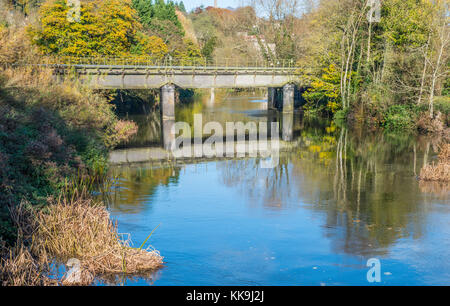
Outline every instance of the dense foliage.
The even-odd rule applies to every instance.
[[[140,32],[142,27],[138,20],[136,12],[132,7],[130,1],[124,0],[81,1],[80,21],[75,21],[67,18],[69,8],[65,0],[49,0],[40,7],[40,16],[38,24],[29,28],[29,32],[33,41],[44,54],[70,55],[79,57],[107,55],[117,57],[133,54],[144,54],[162,58],[167,52],[167,47],[159,37],[146,35]]]
[[[368,18],[370,10],[365,1],[347,1],[319,1],[318,6],[301,18],[303,29],[301,37],[303,52],[298,54],[298,63],[301,67],[309,87],[306,96],[308,112],[330,115],[341,109],[346,115],[346,120],[355,123],[367,123],[373,126],[383,126],[387,129],[412,131],[420,127],[416,123],[418,117],[424,117],[431,122],[438,116],[446,122],[448,113],[439,101],[450,103],[450,98],[447,91],[450,41],[448,22],[448,0],[435,1],[419,0],[386,0],[381,2],[380,21]],[[335,68],[331,74],[330,67]],[[432,130],[427,132],[443,132]]]
[[[107,168],[107,153],[109,148],[113,147],[133,134],[136,128],[134,123],[117,119],[107,96],[101,93],[95,93],[70,81],[63,84],[55,84],[50,71],[31,67],[11,67],[10,64],[22,58],[39,57],[28,40],[24,28],[11,25],[0,27],[0,245],[5,241],[13,243],[16,233],[8,210],[22,202],[26,205],[44,206],[50,198],[56,198],[69,182],[87,176],[98,179],[104,175]]]
[[[167,21],[172,23],[181,31],[183,30],[180,22],[177,17],[175,10],[176,6],[175,3],[170,1],[166,3],[162,0],[155,0],[155,3],[151,0],[132,0],[133,4],[139,15],[142,24],[150,29],[153,29],[155,25],[155,22]]]

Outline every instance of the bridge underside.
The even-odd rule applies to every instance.
[[[82,82],[90,87],[100,89],[148,89],[153,88],[157,89],[166,84],[173,84],[182,88],[246,88],[269,87],[281,87],[286,84],[293,81],[293,76],[286,74],[260,73],[223,73],[217,74],[196,72],[195,74],[183,73],[161,74],[124,74],[120,73],[114,74],[110,73],[106,74],[93,74],[91,73],[79,74],[79,78]]]

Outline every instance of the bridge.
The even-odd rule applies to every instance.
[[[293,60],[277,60],[271,61],[232,59],[213,60],[199,59],[178,59],[166,58],[157,60],[146,58],[133,57],[107,58],[53,57],[47,57],[38,65],[53,68],[56,76],[60,77],[74,72],[79,80],[91,88],[100,89],[161,89],[163,101],[167,98],[170,105],[175,87],[188,88],[258,88],[265,87],[269,88],[269,107],[276,108],[285,111],[291,111],[293,106],[291,95],[293,88],[292,84],[299,78],[299,68],[295,66]],[[274,88],[283,88],[283,96],[287,96],[288,100],[283,98],[283,103],[277,103]],[[164,112],[169,117],[171,114]]]
[[[284,60],[280,64],[270,65],[266,62],[242,63],[229,61],[209,63],[183,62],[144,63],[146,62],[117,64],[113,61],[109,64],[97,63],[55,64],[51,66],[56,69],[58,74],[64,74],[73,69],[81,80],[91,87],[101,89],[139,89],[160,88],[164,85],[171,84],[183,88],[246,88],[269,87],[281,87],[290,82],[295,81],[297,68],[288,66]]]
[[[95,89],[160,89],[160,102],[161,114],[163,121],[172,122],[175,118],[175,95],[176,87],[185,88],[259,88],[264,87],[268,88],[268,108],[279,110],[285,113],[292,113],[294,109],[294,82],[299,79],[300,71],[294,64],[293,60],[277,60],[271,61],[232,59],[213,60],[199,59],[173,59],[169,57],[162,59],[153,59],[138,57],[104,58],[48,57],[36,65],[53,69],[55,78],[60,80],[73,75],[84,84]],[[167,144],[171,143],[171,136]]]

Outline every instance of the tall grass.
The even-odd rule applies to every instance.
[[[17,286],[37,286],[56,285],[58,282],[48,277],[43,273],[47,270],[47,266],[39,262],[32,254],[29,249],[22,244],[10,249],[8,254],[5,258],[1,259],[0,270],[0,285]]]
[[[39,210],[21,205],[12,212],[20,234],[20,238],[14,248],[10,249],[8,255],[3,256],[0,266],[1,274],[0,278],[2,285],[54,285],[58,284],[73,285],[88,285],[96,278],[110,279],[112,275],[120,274],[125,275],[144,275],[162,266],[163,260],[159,253],[150,246],[144,249],[142,244],[139,248],[132,247],[129,235],[119,234],[116,223],[111,220],[108,212],[103,204],[95,201],[86,194],[82,192],[75,191],[70,199],[62,195],[44,209]],[[69,282],[64,278],[55,278],[51,263],[58,262],[63,263],[71,258],[76,258],[81,262],[80,271],[82,277],[76,281]]]
[[[438,162],[429,164],[424,166],[421,170],[419,178],[424,181],[433,181],[450,182],[450,143],[447,143],[443,145],[442,144],[438,158]]]
[[[95,274],[128,273],[132,274],[152,270],[162,265],[162,258],[158,252],[149,247],[145,249],[132,248],[129,237],[125,239],[117,232],[117,223],[112,222],[106,209],[101,203],[96,203],[91,199],[81,197],[74,201],[64,198],[60,199],[46,210],[36,214],[37,230],[33,236],[33,251],[38,254],[45,253],[63,261],[73,257],[81,260],[83,268]]]

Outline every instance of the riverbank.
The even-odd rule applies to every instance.
[[[97,274],[114,273],[135,273],[157,268],[162,262],[162,258],[155,251],[143,249],[132,249],[128,240],[122,240],[110,219],[104,203],[92,201],[89,194],[106,176],[108,150],[120,141],[127,139],[135,129],[133,123],[117,119],[105,97],[86,90],[74,84],[53,85],[48,71],[21,70],[1,70],[0,81],[0,165],[0,191],[1,213],[0,226],[1,264],[1,285],[51,285],[60,284],[62,279],[57,276],[49,277],[54,260],[63,263],[68,258],[79,258],[86,275],[93,275],[82,279],[81,284],[88,284]],[[81,186],[85,192],[79,194],[77,190]],[[77,244],[69,243],[75,236]],[[65,225],[61,229],[56,225]],[[64,195],[71,197],[65,200]]]
[[[128,271],[137,271],[130,266],[137,263],[144,270],[150,268],[129,252],[143,253],[143,249],[135,252],[117,233],[109,218],[104,203],[93,202],[89,193],[99,186],[106,177],[108,165],[107,156],[109,150],[135,133],[137,129],[133,122],[118,119],[109,101],[112,97],[101,92],[95,92],[70,81],[60,84],[54,84],[50,70],[33,67],[15,67],[11,65],[19,58],[39,56],[29,44],[24,28],[2,27],[0,31],[0,202],[0,280],[2,285],[48,285],[60,283],[61,279],[50,279],[47,274],[51,265],[59,258],[59,254],[84,260],[104,251],[111,254],[111,244],[105,244],[93,253],[86,249],[92,241],[82,239],[74,250],[73,245],[59,245],[58,250],[52,250],[50,245],[41,245],[37,250],[35,242],[43,239],[48,218],[53,218],[54,224],[66,224],[67,228],[57,230],[52,236],[57,242],[66,241],[69,234],[78,238],[82,237],[77,231],[106,234],[115,245],[113,251],[122,256],[121,265],[127,261]],[[86,223],[85,215],[93,216],[98,219]],[[117,265],[108,272],[124,271]],[[94,275],[100,272],[96,269],[88,269]],[[105,225],[100,231],[97,221]],[[78,209],[71,215],[66,213]],[[158,264],[162,259],[156,256]]]
[[[0,281],[2,285],[89,285],[96,280],[100,279],[114,283],[117,275],[134,275],[139,274],[142,278],[148,273],[162,266],[163,260],[159,253],[150,246],[144,247],[146,241],[138,248],[133,248],[130,238],[118,233],[117,225],[111,221],[109,214],[103,202],[93,200],[89,194],[81,192],[70,198],[66,196],[50,201],[44,210],[33,209],[22,204],[11,210],[12,217],[20,235],[16,243],[2,259],[0,267],[1,271]],[[72,269],[63,273],[57,270],[62,263]]]
[[[357,103],[358,105],[350,110],[343,110],[337,111],[334,115],[334,120],[339,122],[344,122],[353,127],[364,126],[370,129],[381,129],[389,133],[411,133],[440,136],[450,139],[450,97],[447,96],[435,97],[434,109],[433,116],[430,116],[427,105],[418,105],[414,104],[408,105],[376,105],[377,101],[366,101]]]
[[[441,146],[439,155],[438,156],[438,161],[430,164],[424,165],[421,171],[419,178],[424,181],[445,182],[450,182],[450,143],[446,143]]]

